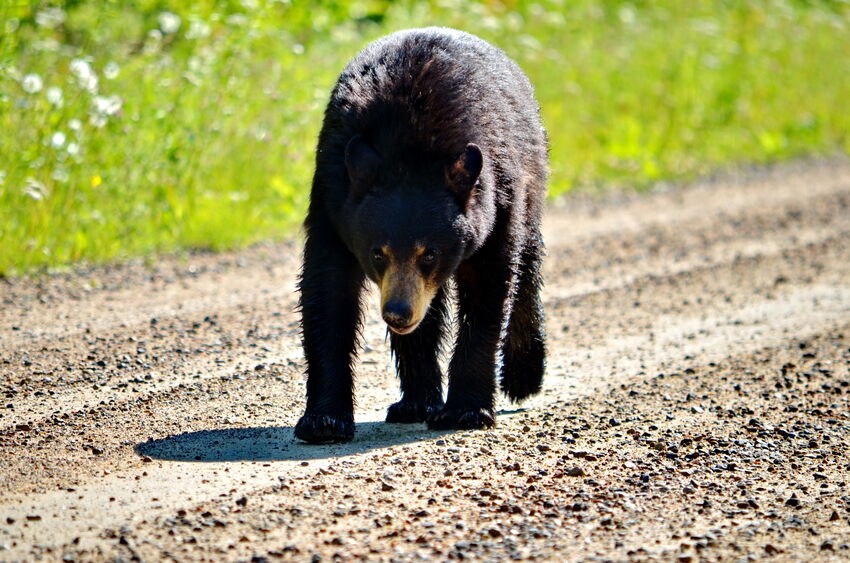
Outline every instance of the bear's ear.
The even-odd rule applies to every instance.
[[[446,168],[445,173],[447,185],[457,198],[462,207],[465,209],[469,202],[475,186],[481,172],[483,164],[483,156],[480,148],[476,145],[470,143],[456,160]]]
[[[354,189],[363,190],[368,189],[370,184],[375,178],[381,164],[381,158],[378,154],[365,140],[362,136],[358,134],[352,137],[347,144],[345,150],[345,163],[352,185]]]

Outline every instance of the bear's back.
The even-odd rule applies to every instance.
[[[382,154],[406,151],[451,156],[459,154],[470,141],[484,145],[508,143],[545,142],[531,85],[520,68],[499,49],[472,35],[456,30],[435,27],[397,32],[371,43],[347,65],[334,88],[326,117],[353,134],[364,134]]]

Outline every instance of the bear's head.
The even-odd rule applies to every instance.
[[[481,150],[471,143],[458,155],[448,158],[420,155],[404,158],[384,158],[358,134],[348,142],[345,152],[345,162],[350,182],[350,192],[348,198],[353,220],[350,224],[349,242],[365,272],[380,288],[382,316],[391,330],[398,334],[408,334],[414,331],[427,313],[430,303],[441,287],[451,278],[458,266],[474,249],[477,231],[473,210],[479,197],[483,158]]]

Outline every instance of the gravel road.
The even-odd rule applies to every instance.
[[[849,560],[850,544],[850,162],[840,160],[790,165],[642,196],[571,197],[549,207],[545,220],[547,247],[545,303],[551,351],[543,394],[521,405],[502,404],[496,429],[476,432],[431,432],[422,425],[384,425],[384,411],[398,393],[383,327],[372,297],[358,377],[357,435],[349,444],[310,446],[294,442],[292,428],[303,408],[304,382],[294,291],[298,245],[274,244],[225,255],[199,255],[22,280],[0,280],[0,561],[175,560],[490,560],[734,561],[770,557],[775,561]]]

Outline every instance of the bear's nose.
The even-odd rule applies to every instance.
[[[383,312],[383,318],[387,324],[391,327],[400,329],[405,328],[410,325],[412,317],[412,310],[409,304],[401,301],[389,301],[384,305]]]

